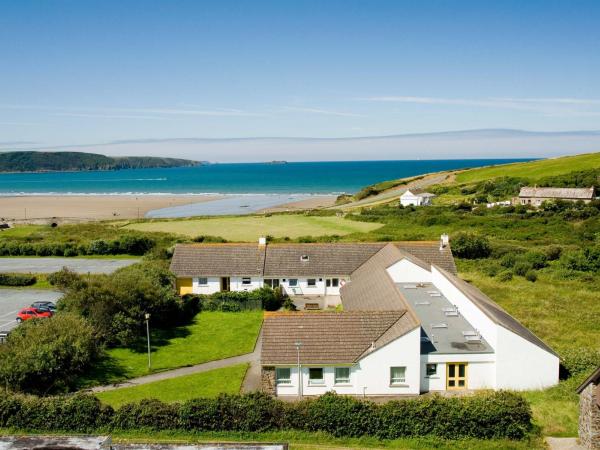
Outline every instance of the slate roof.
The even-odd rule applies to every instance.
[[[413,330],[416,326],[404,311],[373,311],[369,312],[304,312],[282,313],[266,313],[263,325],[261,365],[284,365],[297,364],[296,342],[301,342],[300,357],[300,364],[353,364],[370,352]]]
[[[524,339],[554,355],[559,356],[549,346],[516,319],[494,302],[485,294],[477,288],[456,276],[445,271],[443,269],[437,268],[443,276],[465,295],[485,314],[496,324],[500,325],[518,335]]]
[[[416,196],[423,197],[435,197],[435,194],[430,193],[421,188],[410,188],[405,191],[402,195],[404,195],[408,193]]]
[[[532,198],[547,198],[591,200],[595,197],[595,187],[587,188],[565,188],[543,187],[522,187],[519,194],[519,197]]]
[[[171,265],[171,271],[179,277],[214,276],[263,276],[267,277],[316,276],[348,276],[380,250],[388,244],[384,242],[376,243],[269,244],[265,245],[249,244],[180,244],[176,246]],[[440,249],[439,241],[426,241],[420,242],[404,241],[392,243],[393,245],[428,264],[435,264],[452,273],[457,273],[450,246]],[[308,261],[302,261],[302,255],[308,256]]]
[[[600,365],[589,377],[580,384],[576,391],[579,395],[590,383],[598,384],[600,381]]]

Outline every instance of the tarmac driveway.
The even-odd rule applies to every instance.
[[[91,273],[110,273],[120,268],[139,262],[139,259],[103,259],[81,258],[47,257],[33,257],[23,258],[6,257],[0,259],[0,273],[12,272],[13,273],[50,273],[58,271],[65,267],[82,274]]]
[[[30,305],[35,301],[50,301],[55,302],[63,295],[59,292],[48,290],[26,289],[2,289],[0,291],[0,331],[8,331],[17,326],[15,319],[17,312],[22,308]]]

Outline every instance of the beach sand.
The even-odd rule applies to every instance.
[[[30,223],[54,220],[79,222],[84,221],[115,219],[128,219],[143,218],[146,212],[151,210],[173,206],[211,201],[223,197],[216,195],[212,196],[206,195],[145,195],[141,196],[127,195],[75,195],[71,196],[24,196],[0,197],[0,221]]]

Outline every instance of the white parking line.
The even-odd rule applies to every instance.
[[[16,323],[16,320],[12,320],[12,321],[1,324],[0,325],[0,330],[4,330],[5,332],[4,328],[9,325],[13,325],[11,324]]]
[[[20,310],[14,310],[16,311],[12,311],[6,314],[0,315],[0,319],[4,318],[8,316],[15,315]]]

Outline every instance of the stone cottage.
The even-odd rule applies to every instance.
[[[580,442],[585,448],[592,449],[600,449],[600,366],[578,387],[577,392],[580,396],[579,433]]]

